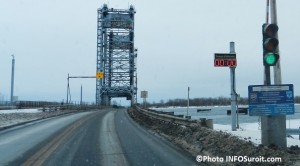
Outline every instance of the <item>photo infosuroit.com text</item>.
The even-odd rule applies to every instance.
[[[245,156],[233,156],[217,157],[219,156],[214,157],[198,155],[196,158],[196,161],[199,162],[221,162],[219,163],[226,162],[237,162],[254,163],[280,163],[282,162],[282,158],[280,157],[267,157],[259,156],[255,157]]]

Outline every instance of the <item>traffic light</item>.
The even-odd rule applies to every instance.
[[[275,24],[264,24],[262,25],[263,41],[263,62],[264,66],[275,66],[279,58],[278,47],[279,42],[277,38],[278,26]]]

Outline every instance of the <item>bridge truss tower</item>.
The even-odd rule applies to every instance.
[[[120,97],[125,97],[129,100],[131,100],[131,106],[136,102],[137,88],[137,81],[136,64],[137,52],[134,46],[134,16],[136,12],[132,4],[127,10],[119,9],[109,9],[105,3],[101,8],[98,9],[97,29],[97,72],[103,72],[103,77],[96,80],[96,103],[99,105],[110,105],[111,98]]]

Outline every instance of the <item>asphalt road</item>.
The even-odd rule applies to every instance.
[[[0,132],[0,165],[42,165],[51,166],[55,165],[62,166],[72,165],[77,166],[101,165],[106,166],[114,166],[139,165],[143,166],[176,165],[181,166],[196,165],[195,159],[185,154],[179,149],[168,142],[148,132],[131,120],[125,110],[117,110],[110,109],[91,112],[81,113],[44,120],[5,130]]]

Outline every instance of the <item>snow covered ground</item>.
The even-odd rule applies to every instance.
[[[39,111],[38,109],[14,109],[10,110],[0,110],[0,129],[4,127],[4,128],[7,127],[34,120],[40,119],[48,116],[46,112]]]
[[[5,128],[23,123],[30,121],[48,118],[55,116],[75,112],[78,110],[68,110],[46,111],[44,112],[38,109],[13,109],[11,110],[0,110],[0,130],[4,128]]]
[[[240,125],[240,129],[239,129],[236,131],[231,131],[231,125],[228,125],[214,124],[214,129],[217,130],[227,132],[239,137],[240,138],[248,141],[248,140],[258,145],[261,144],[261,131],[260,127],[258,123],[243,123],[241,124]],[[299,135],[292,135],[293,138],[288,137],[287,140],[287,146],[289,147],[293,145],[298,145],[300,148],[300,144]],[[299,129],[300,125],[300,119],[295,119],[293,120],[287,120],[286,124],[287,128]]]
[[[0,110],[0,114],[4,114],[17,113],[35,113],[42,112],[37,109],[12,109],[10,110]]]

